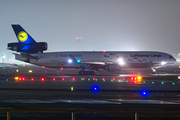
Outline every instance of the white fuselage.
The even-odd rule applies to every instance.
[[[56,52],[42,53],[30,54],[30,55],[38,58],[37,60],[35,59],[30,58],[29,61],[29,63],[41,66],[56,68],[61,68],[59,67],[68,68],[80,68],[81,66],[81,64],[77,64],[76,61],[74,61],[71,63],[67,62],[73,57],[76,60],[78,60],[81,62],[79,63],[89,64],[93,66],[99,65],[104,66],[102,65],[113,64],[117,64],[121,66],[122,67],[142,68],[149,67],[157,67],[161,66],[165,64],[172,64],[177,61],[170,55],[166,53],[161,52],[141,51],[134,52],[132,51],[124,51],[120,52],[116,51],[98,52],[94,51],[90,52],[91,51],[85,52],[81,52],[78,51],[74,52]],[[17,60],[26,61],[27,58],[22,57],[24,56],[18,55],[20,56],[16,56],[16,58]]]

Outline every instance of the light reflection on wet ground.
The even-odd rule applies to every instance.
[[[118,104],[127,103],[132,104],[130,103],[137,104],[179,104],[179,103],[167,101],[159,100],[139,100],[133,99],[135,100],[131,99],[132,100],[124,99],[109,99],[105,100],[89,99],[84,99],[76,100],[70,99],[72,100],[62,99],[46,100],[29,99],[13,99],[11,100],[0,100],[1,103],[18,103],[16,104],[21,103],[71,103],[86,104]]]
[[[22,70],[20,69],[18,74],[14,71],[9,70],[1,71],[0,70],[1,74],[6,73],[2,79],[0,79],[0,109],[25,109],[33,110],[31,109],[43,110],[41,109],[52,110],[148,110],[162,110],[167,111],[173,110],[175,111],[180,110],[179,102],[180,104],[180,86],[179,88],[180,83],[177,78],[178,74],[174,74],[174,71],[169,74],[161,74],[153,75],[149,74],[143,75],[142,81],[138,84],[130,81],[131,75],[124,74],[118,75],[103,75],[102,71],[99,75],[93,76],[77,76],[79,75],[72,76],[68,74],[61,76],[61,73],[67,73],[64,71],[47,69],[43,69],[39,70],[36,68],[37,71],[35,71],[31,74],[28,73],[27,69]],[[13,75],[19,76],[21,75],[27,78],[25,81],[15,81]],[[91,87],[95,85],[99,87],[99,91],[93,92]],[[145,89],[148,93],[148,96],[143,96],[140,91]],[[49,115],[41,114],[43,119]],[[42,82],[40,77],[45,77],[45,80]],[[34,77],[34,81],[31,81],[30,77]],[[7,79],[8,75],[12,75],[8,80]],[[74,87],[74,91],[71,91],[71,87]],[[25,114],[23,115],[27,118],[29,115]],[[72,81],[73,76],[76,80]],[[63,77],[66,79],[62,82]],[[40,115],[36,114],[35,118]],[[57,78],[53,81],[53,77]],[[85,80],[81,80],[81,78],[85,78]],[[101,79],[105,77],[105,81]],[[127,119],[128,115],[124,115]],[[93,80],[93,77],[98,80]],[[57,115],[56,119],[60,117]],[[50,114],[48,118],[51,118]],[[102,119],[106,119],[107,116]],[[111,79],[115,78],[115,80]],[[99,118],[99,120],[103,118]]]
[[[0,94],[0,103],[17,103],[15,104],[24,103],[28,104],[33,103],[49,103],[53,104],[60,103],[58,104],[68,103],[89,104],[180,104],[179,92],[150,92],[146,91],[147,95],[143,95],[142,92],[134,91],[94,91],[80,91],[60,90],[27,90],[29,89],[23,90],[5,90],[1,89]]]

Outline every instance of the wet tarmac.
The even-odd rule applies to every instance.
[[[34,89],[32,90],[28,89],[22,90],[24,89],[15,90],[17,89],[5,90],[0,89],[0,109],[17,110],[72,110],[93,111],[91,110],[100,111],[179,111],[180,96],[180,92],[151,92],[145,93],[148,95],[144,95],[138,91],[97,91],[96,92],[92,91],[84,91],[76,90],[72,91],[68,90],[40,90]],[[71,119],[71,114],[67,113],[58,113],[54,114],[48,113],[40,113],[42,114],[34,113],[11,113],[11,117],[15,119],[24,119],[28,120],[35,119]],[[84,114],[80,113],[76,115],[76,119],[80,120],[85,119],[101,119],[105,120],[110,119],[133,119],[135,114],[111,114],[113,113],[105,114],[92,114],[86,113]],[[180,117],[180,115],[175,115],[175,116],[171,114],[167,115],[157,114],[159,115],[153,114],[141,114],[139,118],[164,119],[171,119],[176,119]],[[0,117],[5,118],[7,114],[0,114]]]
[[[19,68],[19,70],[17,73],[16,69],[10,69],[0,70],[0,109],[19,110],[85,110],[89,111],[93,110],[100,111],[180,111],[180,83],[178,77],[178,69],[174,73],[174,69],[170,70],[168,68],[169,73],[151,75],[153,74],[143,74],[139,71],[135,74],[128,74],[124,73],[118,74],[117,73],[111,74],[106,74],[100,73],[93,76],[83,76],[75,75],[76,71],[69,73],[65,73],[69,71],[61,70],[42,69],[35,67],[29,68],[31,67],[25,68]],[[62,119],[66,120],[71,119],[71,113],[11,113],[11,120],[33,120],[37,120]],[[93,113],[76,113],[76,120],[85,120],[83,119],[92,120],[107,120],[112,119],[114,120],[119,119],[130,120],[134,119],[134,114],[127,113],[125,114],[116,114],[112,113],[106,114],[101,113],[97,114]],[[152,119],[154,120],[179,119],[180,115],[176,114],[140,114],[138,118],[148,120]],[[1,113],[0,116],[1,119],[6,119],[6,113]],[[33,71],[31,74],[28,69],[32,69]],[[137,78],[141,75],[141,79]]]

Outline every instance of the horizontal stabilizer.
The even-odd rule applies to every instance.
[[[28,58],[29,59],[33,59],[38,60],[38,58],[33,56],[29,54],[23,53],[21,53],[22,57]]]
[[[30,60],[31,59],[38,60],[38,58],[29,54],[20,53],[22,54],[12,53],[15,55],[15,59],[18,60],[26,62],[29,62]]]

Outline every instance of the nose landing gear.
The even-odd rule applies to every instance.
[[[152,72],[152,74],[156,74],[156,70],[153,68],[151,68]]]

